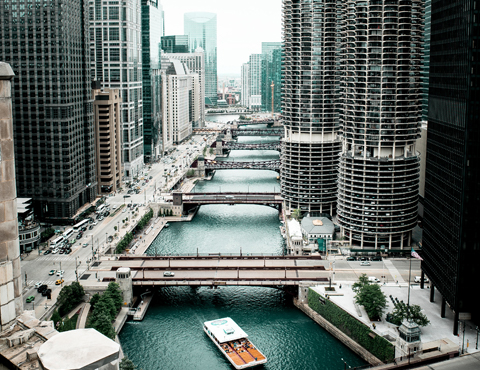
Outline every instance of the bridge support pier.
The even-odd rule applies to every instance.
[[[303,285],[299,285],[298,288],[298,301],[302,303],[308,303],[307,301],[309,286]]]

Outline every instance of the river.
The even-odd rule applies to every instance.
[[[181,287],[156,289],[154,299],[143,322],[127,321],[120,335],[123,351],[142,370],[169,369],[202,369],[209,370],[233,368],[203,332],[202,322],[223,317],[230,317],[236,321],[268,358],[268,363],[260,368],[284,370],[309,369],[343,369],[345,360],[350,367],[364,365],[364,361],[293,306],[291,296],[281,290],[256,287],[224,287],[217,289]],[[239,253],[260,252],[282,254],[285,246],[284,241],[280,234],[278,213],[274,208],[252,205],[212,205],[202,206],[192,222],[173,222],[168,229],[164,229],[151,246],[147,253],[208,253]],[[272,171],[250,170],[219,170],[211,181],[200,181],[194,191],[202,192],[235,191],[279,191],[278,174]],[[278,153],[271,151],[232,151],[228,160],[242,161],[278,159]],[[240,138],[242,142],[255,142],[272,140],[269,138]],[[230,116],[214,116],[216,120],[228,121],[235,119]]]

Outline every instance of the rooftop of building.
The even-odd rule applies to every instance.
[[[325,217],[304,217],[301,222],[301,227],[309,234],[334,234],[334,226],[333,222],[329,219]]]

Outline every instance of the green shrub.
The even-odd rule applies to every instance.
[[[375,356],[382,361],[391,361],[394,357],[395,350],[393,345],[385,339],[375,333],[366,325],[352,316],[332,302],[327,299],[320,300],[320,294],[309,288],[308,297],[308,303],[309,307],[321,315],[321,316]]]

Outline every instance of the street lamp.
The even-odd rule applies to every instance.
[[[342,358],[341,359],[344,363],[344,369],[346,370],[347,369],[347,365],[349,369],[352,367],[348,365],[347,364],[345,360]]]

